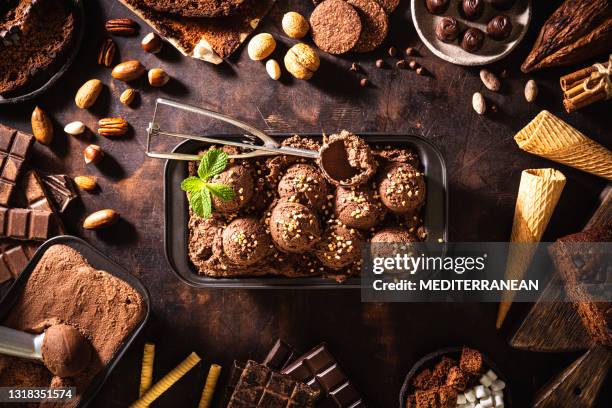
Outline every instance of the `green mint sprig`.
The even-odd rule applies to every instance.
[[[216,175],[224,171],[228,163],[228,154],[222,150],[216,149],[210,149],[202,158],[199,165],[197,175],[189,177],[182,181],[181,185],[181,189],[188,193],[188,198],[190,206],[197,215],[208,219],[212,213],[212,196],[215,196],[224,201],[232,201],[235,197],[235,192],[231,187],[221,183],[211,183],[210,180]]]

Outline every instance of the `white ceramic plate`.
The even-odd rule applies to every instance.
[[[461,0],[451,0],[448,10],[442,15],[432,15],[425,6],[425,0],[411,0],[411,10],[413,22],[417,32],[427,48],[439,57],[454,64],[468,66],[477,66],[489,64],[505,57],[520,43],[527,31],[531,20],[532,5],[531,0],[517,0],[510,10],[499,10],[486,2],[483,14],[477,21],[469,21],[464,18],[459,11]],[[460,23],[462,32],[469,27],[479,28],[486,33],[486,25],[494,16],[504,14],[510,17],[513,27],[510,37],[503,41],[496,41],[490,38],[485,33],[485,41],[483,47],[476,53],[470,53],[462,49],[459,44],[460,39],[452,43],[445,43],[437,39],[435,32],[435,26],[440,19],[445,16],[455,17]]]

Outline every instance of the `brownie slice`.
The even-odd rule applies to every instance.
[[[145,5],[160,12],[164,12],[176,14],[188,17],[213,17],[228,16],[236,12],[240,6],[241,6],[249,0],[141,0]]]
[[[589,292],[589,287],[599,284],[610,285],[610,277],[607,271],[610,254],[593,253],[599,251],[591,251],[592,246],[585,243],[600,242],[612,242],[612,221],[608,221],[604,225],[564,237],[549,247],[549,252],[557,269],[564,281],[567,294],[573,302],[586,329],[596,342],[608,346],[612,346],[612,302],[603,302],[589,301],[593,298]]]
[[[482,369],[483,362],[481,353],[478,351],[467,347],[463,347],[462,352],[460,359],[459,365],[461,369],[466,373],[470,375],[476,375],[480,373]]]
[[[436,387],[441,386],[445,384],[446,378],[449,372],[452,367],[457,365],[456,361],[448,357],[444,356],[435,366],[430,379],[429,383],[429,387]]]
[[[0,41],[0,95],[15,91],[29,84],[37,74],[49,67],[60,58],[71,42],[75,26],[74,16],[63,4],[60,0],[37,0],[28,13],[17,13],[23,21],[15,22],[14,17],[3,21],[5,25],[11,25],[12,33]],[[15,13],[10,13],[13,17]]]
[[[446,385],[451,386],[459,391],[463,391],[467,388],[468,376],[457,366],[455,366],[450,369],[446,378]]]

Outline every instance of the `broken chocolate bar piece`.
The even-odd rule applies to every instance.
[[[42,211],[54,211],[50,199],[47,195],[42,183],[42,181],[36,171],[33,170],[26,173],[21,184],[26,198],[27,208]]]
[[[22,243],[18,241],[7,239],[2,239],[0,242],[0,283],[3,283],[19,275],[32,257],[38,246],[38,244],[32,243]]]
[[[33,142],[33,136],[12,129],[0,124],[0,205],[4,206],[8,205],[15,189],[15,184],[20,176]]]
[[[332,399],[338,407],[356,408],[366,407],[365,403],[360,396],[357,390],[339,366],[335,358],[329,351],[325,343],[322,343],[284,368],[281,373],[289,375],[297,381],[305,383],[314,389],[321,390],[322,394]]]
[[[288,376],[274,372],[267,367],[254,361],[249,361],[244,369],[227,406],[229,408],[235,408],[260,407],[264,408],[281,407],[289,407],[293,408],[304,407],[312,407],[319,394],[306,385],[295,380]]]
[[[10,208],[0,207],[0,237],[11,238],[21,240],[45,240],[54,234],[57,227],[57,223],[54,219],[54,213],[47,211],[39,211],[28,209]]]
[[[226,388],[225,393],[224,400],[224,404],[221,406],[227,406],[231,398],[235,388],[239,381],[243,371],[244,371],[246,364],[240,361],[234,360],[232,366],[230,370],[230,374]]]
[[[294,348],[287,343],[282,340],[283,339],[278,339],[275,344],[266,357],[263,364],[267,366],[272,370],[281,371],[297,354]]]
[[[42,175],[41,179],[56,210],[61,213],[65,211],[68,206],[77,196],[72,180],[66,175]]]

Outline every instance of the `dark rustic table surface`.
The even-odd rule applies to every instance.
[[[125,406],[137,398],[143,341],[156,343],[155,375],[164,374],[193,350],[205,361],[153,404],[159,407],[195,406],[210,362],[229,367],[233,359],[262,359],[277,337],[282,337],[303,351],[325,340],[373,407],[396,407],[403,376],[423,354],[445,346],[468,344],[481,350],[494,359],[510,381],[515,407],[526,407],[537,389],[579,355],[575,353],[543,354],[513,350],[506,344],[529,305],[514,305],[504,330],[495,330],[496,304],[364,304],[357,290],[208,290],[192,288],[177,279],[164,258],[163,161],[144,157],[145,132],[156,97],[162,96],[218,110],[274,132],[330,132],[345,128],[355,132],[370,131],[421,135],[438,146],[445,156],[449,179],[451,241],[506,241],[510,234],[514,205],[522,169],[555,166],[567,176],[567,184],[544,238],[550,240],[581,229],[593,210],[604,180],[519,151],[512,136],[542,109],[548,109],[599,142],[610,147],[610,103],[599,104],[570,115],[563,113],[558,78],[569,69],[554,69],[526,76],[518,70],[542,23],[559,1],[534,2],[534,20],[523,43],[508,58],[491,66],[496,73],[506,68],[510,75],[499,94],[486,92],[478,77],[478,69],[458,67],[435,58],[421,44],[411,22],[407,0],[393,16],[390,37],[381,49],[365,56],[338,58],[323,55],[321,68],[311,82],[292,80],[286,72],[278,83],[267,77],[263,64],[250,60],[242,48],[225,64],[217,66],[183,57],[168,44],[158,56],[143,53],[138,40],[150,30],[141,22],[140,38],[117,38],[121,59],[138,59],[148,67],[163,66],[173,78],[161,91],[138,83],[141,97],[132,110],[121,105],[117,98],[126,85],[110,78],[110,70],[97,66],[95,57],[104,34],[104,20],[113,17],[135,17],[116,0],[86,1],[87,22],[86,37],[77,60],[60,82],[38,100],[14,106],[0,105],[0,122],[29,132],[29,116],[37,103],[55,119],[56,139],[49,148],[36,144],[34,165],[43,171],[73,175],[90,174],[100,176],[101,192],[87,195],[64,216],[69,232],[83,237],[140,278],[152,294],[152,317],[146,330],[114,371],[93,405],[97,407]],[[123,116],[129,121],[134,131],[127,137],[113,140],[91,135],[86,138],[67,137],[60,129],[70,121],[81,120],[94,130],[98,117]],[[260,30],[276,33],[280,43],[274,55],[280,62],[291,41],[281,34],[280,21],[285,11],[296,10],[309,14],[313,6],[307,0],[279,0]],[[376,69],[373,61],[382,57],[391,67],[396,61],[385,53],[390,44],[400,49],[415,47],[423,54],[417,59],[432,75],[425,77],[408,70]],[[121,212],[122,222],[107,231],[97,233],[81,230],[80,224],[86,212],[109,207]],[[72,100],[81,83],[95,77],[109,85],[91,111],[78,110]],[[85,166],[81,151],[90,141],[101,145],[108,156],[99,167]],[[480,90],[499,108],[496,114],[478,116],[471,107],[471,95]],[[530,77],[539,83],[540,95],[534,105],[524,102],[523,86]],[[359,77],[347,69],[356,57],[373,84],[364,90],[358,84]],[[232,132],[230,128],[211,123],[196,124],[205,132]],[[179,127],[194,126],[192,119],[180,115],[170,118]],[[610,391],[600,396],[599,406],[610,406]]]

